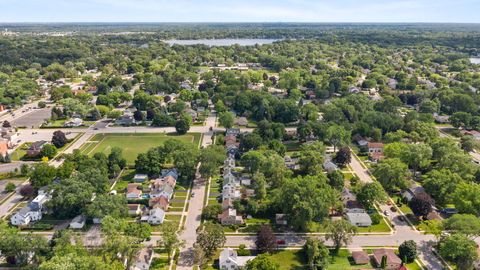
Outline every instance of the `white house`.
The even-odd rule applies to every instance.
[[[225,248],[220,254],[219,262],[220,270],[237,270],[245,266],[248,261],[252,260],[256,257],[254,256],[238,256],[236,251],[234,249],[230,248]]]
[[[86,217],[83,215],[79,215],[72,219],[72,220],[69,225],[70,228],[73,229],[82,229],[85,225],[86,221]]]
[[[32,222],[37,221],[42,219],[42,213],[40,209],[34,209],[29,205],[27,206],[26,206],[21,209],[11,217],[11,224],[17,226],[25,226],[31,223]]]
[[[11,224],[18,226],[24,226],[30,224],[30,222],[38,221],[38,220],[42,219],[42,211],[44,208],[44,204],[51,198],[50,194],[43,191],[36,197],[26,206],[21,209],[11,217]]]
[[[67,127],[78,127],[82,125],[83,125],[83,120],[79,118],[74,118],[64,123],[64,126]]]
[[[148,223],[152,225],[158,225],[164,223],[165,213],[162,209],[158,208],[154,208],[150,210],[149,213]]]

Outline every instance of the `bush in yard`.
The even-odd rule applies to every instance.
[[[10,182],[6,185],[5,190],[5,191],[9,193],[15,190],[16,187],[14,183]]]
[[[52,159],[57,153],[57,149],[54,145],[50,144],[45,144],[41,151],[41,155],[44,157],[49,157],[47,158]]]
[[[40,101],[39,103],[38,101],[38,107],[41,108],[45,108],[46,107],[46,103],[44,101]]]
[[[251,254],[250,250],[246,249],[246,245],[245,244],[241,244],[238,249],[237,252],[238,256],[250,256]]]
[[[376,225],[380,223],[382,218],[380,214],[376,212],[370,215],[372,222],[373,225]]]

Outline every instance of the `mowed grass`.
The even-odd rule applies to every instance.
[[[89,155],[93,155],[100,152],[108,155],[113,147],[120,147],[123,151],[123,155],[126,159],[128,164],[134,164],[138,154],[147,152],[151,148],[161,146],[167,139],[175,139],[180,141],[192,143],[197,147],[198,147],[201,134],[197,133],[191,133],[180,136],[176,135],[153,133],[125,133],[113,134],[97,134],[81,148],[82,152]]]

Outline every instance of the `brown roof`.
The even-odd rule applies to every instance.
[[[224,199],[222,203],[222,209],[227,209],[233,206],[232,200],[228,198],[226,199]]]
[[[353,253],[352,251],[352,256],[355,263],[356,264],[368,264],[370,261],[370,259],[367,253],[363,251],[354,251]]]
[[[391,265],[392,264],[396,264],[400,265],[402,264],[402,260],[395,254],[394,250],[382,248],[383,249],[377,249],[373,251],[373,256],[377,264],[380,265],[382,261],[382,259],[385,255],[387,258],[387,264]]]
[[[383,148],[384,146],[384,144],[380,142],[369,142],[368,144],[368,148]]]
[[[168,199],[163,196],[162,196],[155,198],[151,198],[149,201],[149,206],[152,207],[157,207],[162,209],[165,210],[168,208],[169,204]]]
[[[169,175],[165,177],[164,176],[164,181],[168,184],[173,187],[176,185],[176,180],[173,176]]]
[[[127,193],[135,193],[139,194],[142,192],[137,188],[141,185],[134,183],[129,183],[127,186]]]
[[[359,201],[355,200],[348,200],[346,203],[346,208],[350,209],[355,208],[365,209],[364,208],[363,206]]]

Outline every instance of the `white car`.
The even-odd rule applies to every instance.
[[[386,216],[390,216],[390,213],[386,210],[382,213]]]

